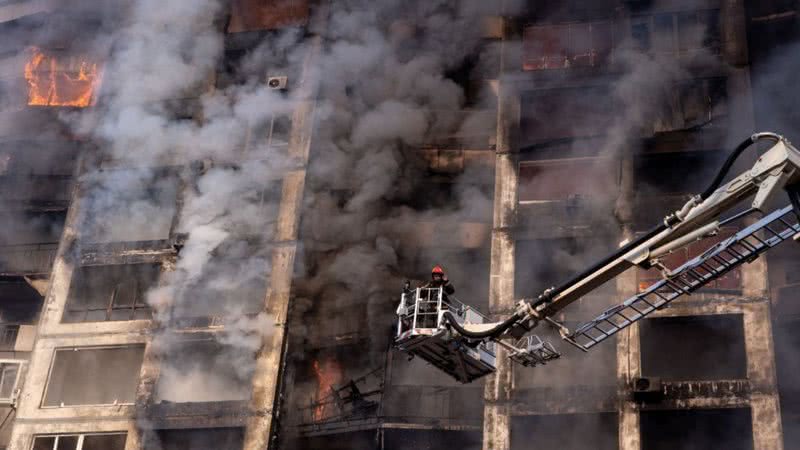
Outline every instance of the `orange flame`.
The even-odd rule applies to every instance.
[[[341,383],[342,376],[340,364],[334,359],[328,358],[321,364],[316,359],[313,363],[313,368],[317,378],[318,383],[317,394],[317,401],[322,403],[314,408],[313,418],[316,422],[322,420],[332,415],[331,404],[326,403],[326,398],[332,394],[331,388]]]
[[[86,107],[94,104],[94,91],[99,80],[98,65],[84,58],[71,57],[58,59],[54,56],[46,54],[34,46],[31,50],[32,54],[24,69],[25,77],[29,87],[28,94],[28,105],[37,106],[59,106]]]

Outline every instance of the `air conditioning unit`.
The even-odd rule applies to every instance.
[[[660,400],[664,396],[663,388],[663,384],[660,378],[652,377],[640,377],[634,379],[632,387],[634,400],[649,401]]]
[[[267,79],[267,84],[268,88],[275,90],[287,90],[288,78],[287,76],[269,76]]]

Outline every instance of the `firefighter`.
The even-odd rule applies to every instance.
[[[445,309],[449,303],[448,295],[454,294],[455,290],[441,266],[437,265],[433,267],[431,274],[431,281],[420,287],[431,288],[435,289],[442,288],[442,299]],[[430,315],[435,312],[436,304],[426,303],[420,310],[423,314],[422,320],[418,319],[418,323],[422,323],[422,327],[427,328],[436,328],[437,314]],[[429,309],[434,307],[434,310]]]
[[[433,267],[431,274],[431,281],[424,285],[423,287],[428,288],[435,288],[442,287],[445,294],[452,295],[455,291],[454,286],[450,282],[447,276],[444,272],[442,267],[438,265]]]

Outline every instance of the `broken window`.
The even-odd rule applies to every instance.
[[[239,449],[243,447],[244,443],[244,428],[210,428],[208,429],[191,429],[157,430],[151,438],[144,445],[145,450],[206,450]]]
[[[126,242],[164,240],[169,237],[174,217],[179,186],[178,178],[166,170],[116,170],[93,174],[88,183],[88,193],[82,205],[86,219],[82,232],[85,239],[91,243]]]
[[[700,50],[719,51],[721,44],[721,30],[719,18],[720,14],[719,10],[701,10],[699,11],[685,11],[677,13],[662,13],[646,16],[638,16],[631,19],[631,37],[635,48],[641,51],[665,54],[683,54]]]
[[[249,399],[255,358],[255,352],[241,347],[225,346],[212,339],[187,341],[169,346],[161,367],[155,398],[159,401],[167,401],[176,403],[238,401]]]
[[[127,436],[126,433],[101,433],[99,434],[85,434],[67,435],[69,434],[46,436],[34,436],[33,450],[124,450]]]
[[[57,243],[60,238],[66,215],[66,211],[48,211],[42,212],[34,211],[13,213],[9,212],[0,213],[0,245],[10,245],[15,247],[25,244]],[[4,253],[12,249],[3,249]]]
[[[545,162],[524,162],[519,165],[519,202],[528,202],[559,201],[574,197],[598,197],[607,196],[614,192],[615,187],[612,161],[598,158],[577,158],[575,159],[556,160]]]
[[[38,318],[42,308],[44,299],[40,293],[35,289],[22,277],[0,277],[0,327],[18,326],[19,325],[34,324],[38,322]],[[11,343],[12,337],[5,333],[14,333],[16,336],[16,331],[9,328],[2,328],[3,343]]]
[[[592,67],[605,64],[610,56],[613,45],[612,27],[610,22],[591,22],[556,25],[536,25],[525,28],[523,36],[524,46],[523,69],[528,70],[563,69],[577,67]]]
[[[693,152],[683,152],[641,155],[635,158],[635,166],[634,170],[637,196],[644,202],[649,201],[643,197],[685,194],[696,194],[704,191],[711,180],[718,170],[723,158],[728,155],[722,152],[697,151]],[[652,220],[659,221],[663,219],[664,211],[649,211],[657,214]],[[638,208],[643,209],[645,213],[648,208]]]
[[[285,115],[273,114],[266,121],[266,123],[248,127],[245,139],[244,148],[244,152],[247,158],[251,159],[256,158],[266,158],[276,154],[286,154],[288,151],[289,138],[291,129],[291,118]]]
[[[344,306],[337,304],[336,298],[328,298],[323,294],[315,308],[315,313],[327,318],[325,326],[310,327],[306,337],[310,345],[322,347],[334,342],[338,345],[352,343],[365,338],[369,335],[369,329],[364,329],[363,324],[366,320],[366,311],[363,305],[354,305]]]
[[[522,96],[520,132],[521,146],[530,145],[534,143],[560,139],[597,136],[605,135],[614,120],[615,103],[610,88],[606,86],[586,86],[588,87],[547,89],[525,92]]]
[[[101,321],[144,320],[151,318],[151,310],[146,301],[147,291],[156,284],[160,273],[160,264],[130,264],[126,265],[94,266],[85,266],[77,268],[74,273],[62,322],[67,323]]]
[[[511,450],[521,450],[531,448],[531,443],[536,442],[535,447],[545,449],[574,450],[592,449],[601,450],[610,450],[618,448],[618,419],[616,413],[582,413],[580,414],[565,414],[522,416],[516,416],[511,418]]]
[[[55,351],[42,405],[44,407],[86,405],[113,405],[134,403],[144,352],[144,345],[131,345],[133,346],[109,347],[62,348]]]
[[[663,132],[696,129],[710,124],[725,119],[728,115],[727,92],[726,80],[722,78],[713,78],[709,79],[695,79],[683,82],[669,87],[665,94],[665,101],[654,122],[654,133]]]
[[[641,450],[705,449],[753,450],[752,425],[752,416],[749,408],[737,409],[702,409],[680,410],[640,411],[641,441]]]
[[[646,319],[640,322],[642,374],[667,380],[692,380],[743,379],[747,377],[746,354],[744,338],[743,318],[741,314],[725,314],[721,315],[687,316]]]
[[[263,30],[270,30],[293,26],[301,26],[307,23],[310,11],[308,0],[233,0],[231,7],[231,14],[227,29],[228,33]]]
[[[0,360],[0,404],[14,404],[20,382],[22,367],[25,361],[15,360]]]

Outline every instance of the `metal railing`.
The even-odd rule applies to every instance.
[[[40,243],[38,244],[27,244],[0,246],[0,274],[12,275],[27,274],[44,274],[49,273],[55,258],[58,246],[58,243]]]
[[[12,351],[15,347],[19,331],[19,325],[5,324],[0,325],[0,351]]]
[[[462,322],[466,321],[470,323],[483,323],[489,321],[486,317],[467,305],[463,304],[452,296],[444,294],[442,288],[427,288],[421,287],[403,293],[401,297],[401,303],[397,310],[398,318],[398,335],[412,329],[424,328],[429,329],[438,329],[444,327],[444,313],[449,311]]]

